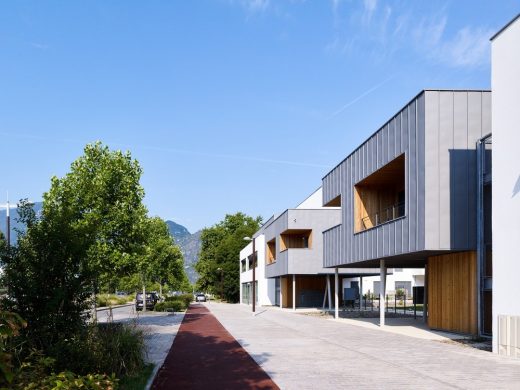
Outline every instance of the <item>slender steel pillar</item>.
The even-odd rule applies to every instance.
[[[361,312],[363,305],[363,278],[364,277],[360,276],[360,280],[359,293],[359,306]]]
[[[331,288],[330,275],[327,275],[327,288],[328,300],[328,304],[329,310],[332,310],[332,305],[331,292]]]
[[[338,269],[336,266],[335,271],[335,316],[334,314],[335,319],[338,319],[339,317],[339,278]]]
[[[253,260],[252,282],[252,299],[253,297],[252,306],[252,312],[255,313],[256,297],[256,276],[255,272],[256,268],[256,258],[255,243],[255,239],[253,236],[252,240]]]
[[[381,258],[380,263],[380,300],[379,304],[380,316],[380,326],[384,326],[385,324],[385,308],[386,286],[386,273],[385,260]]]
[[[295,311],[296,307],[296,276],[297,275],[293,274],[292,285],[292,295],[293,311]]]

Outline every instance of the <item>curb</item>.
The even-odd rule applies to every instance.
[[[122,307],[132,306],[135,304],[133,303],[128,303],[126,304],[116,305],[109,307],[111,306],[108,306],[96,308],[96,311],[102,311],[107,310],[114,309]]]

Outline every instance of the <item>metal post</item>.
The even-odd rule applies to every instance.
[[[379,301],[380,321],[380,325],[381,327],[385,325],[385,309],[386,277],[386,273],[385,260],[381,258],[380,263],[380,288]]]
[[[339,278],[338,269],[336,266],[335,271],[335,319],[338,319],[339,317]]]
[[[279,278],[280,282],[279,297],[279,302],[280,308],[283,308],[282,299],[283,299],[282,288],[282,280],[283,282],[281,275]]]
[[[330,275],[327,275],[327,286],[328,302],[329,310],[332,310],[332,306],[331,291]]]
[[[292,285],[292,295],[293,311],[295,311],[296,307],[296,276],[297,275],[293,274]]]
[[[359,303],[360,311],[362,310],[363,304],[363,278],[364,277],[360,276],[360,298],[359,296],[360,301]]]
[[[394,312],[396,315],[397,311],[397,294],[394,294]]]
[[[255,272],[256,268],[256,258],[255,243],[255,239],[256,238],[252,237],[252,241],[253,259],[253,264],[252,281],[253,279],[252,286],[253,291],[252,294],[253,299],[252,306],[252,312],[255,313],[256,297],[256,276]]]
[[[221,275],[220,287],[221,293],[221,304],[223,301],[223,269],[220,269]]]

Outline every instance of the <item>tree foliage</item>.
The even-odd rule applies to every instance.
[[[143,276],[143,280],[156,282],[163,286],[166,282],[170,285],[182,280],[185,275],[183,256],[181,250],[175,243],[173,238],[170,234],[167,224],[162,219],[155,217],[147,220],[146,233],[146,240],[145,255],[140,258],[138,262],[139,273]]]
[[[85,318],[84,312],[89,307],[92,293],[99,282],[110,275],[122,275],[135,271],[138,257],[143,254],[146,240],[146,209],[142,202],[144,191],[139,183],[142,171],[137,161],[132,159],[128,152],[112,151],[99,143],[86,145],[83,156],[72,163],[70,171],[62,178],[52,177],[50,191],[45,193],[41,216],[36,216],[30,204],[22,202],[19,209],[20,221],[27,226],[24,233],[19,232],[18,246],[4,256],[4,279],[9,292],[8,306],[28,321],[29,338],[37,347],[45,349],[59,338],[67,337],[83,326]]]
[[[232,215],[226,215],[222,221],[211,227],[203,229],[201,236],[201,250],[199,254],[199,259],[196,265],[196,270],[200,276],[197,282],[197,289],[214,293],[220,295],[222,290],[223,298],[231,302],[237,302],[239,298],[239,252],[245,245],[244,237],[248,236],[251,237],[259,228],[261,221],[261,217],[254,218],[239,212]]]

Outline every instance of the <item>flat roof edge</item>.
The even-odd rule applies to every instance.
[[[342,164],[350,157],[367,142],[380,131],[398,115],[402,111],[409,105],[416,100],[422,95],[426,92],[487,92],[491,93],[491,89],[438,89],[423,89],[405,104],[393,115],[372,133],[343,159],[330,170],[322,177],[322,181],[324,179]]]

